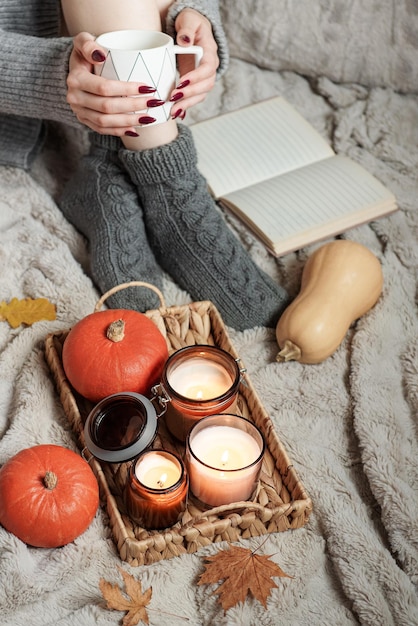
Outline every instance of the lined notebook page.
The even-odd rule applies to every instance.
[[[290,171],[334,154],[332,149],[317,131],[283,98],[277,97],[191,126],[197,149],[199,169],[205,177],[215,197],[219,198],[233,191],[268,179],[279,174]]]
[[[252,228],[276,254],[283,254],[323,238],[340,233],[354,226],[391,212],[396,209],[395,196],[362,167],[350,159],[342,156],[335,156],[306,167],[269,180],[237,192],[229,194],[226,200],[236,206],[233,211],[245,221],[252,223]]]

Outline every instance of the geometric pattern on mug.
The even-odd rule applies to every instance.
[[[172,57],[166,49],[164,53],[164,59],[160,67],[158,63],[153,63],[152,49],[143,53],[135,51],[119,50],[109,51],[105,62],[102,67],[101,76],[108,79],[127,81],[141,82],[155,88],[156,92],[150,97],[166,101],[175,84],[176,70],[175,64],[173,64]],[[168,103],[164,106],[146,109],[147,113],[157,118],[157,123],[169,120],[172,103]]]

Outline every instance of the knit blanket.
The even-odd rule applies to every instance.
[[[307,76],[288,70],[267,69],[234,55],[230,69],[205,102],[189,116],[189,123],[279,94],[284,96],[329,140],[336,152],[348,155],[381,179],[396,195],[400,209],[396,213],[342,234],[369,247],[382,262],[384,290],[375,307],[352,325],[338,350],[321,364],[277,363],[277,345],[273,329],[256,328],[239,333],[230,328],[231,339],[313,504],[313,513],[304,528],[242,540],[239,544],[268,556],[293,578],[275,578],[266,607],[251,596],[224,612],[214,592],[216,585],[197,585],[206,557],[228,547],[225,542],[211,544],[195,552],[135,568],[121,560],[110,533],[106,511],[100,508],[89,528],[73,542],[59,549],[30,548],[0,526],[0,623],[4,626],[41,626],[120,625],[124,613],[107,609],[99,588],[100,578],[122,586],[120,567],[153,591],[147,610],[150,625],[231,626],[349,624],[409,626],[418,623],[418,311],[418,96],[388,87],[335,82],[325,75]],[[31,173],[8,168],[0,169],[0,252],[1,264],[0,301],[29,297],[46,297],[56,305],[57,319],[11,329],[6,322],[0,321],[0,465],[23,448],[42,443],[54,443],[78,450],[45,359],[44,340],[49,333],[67,329],[91,311],[100,296],[89,278],[89,259],[87,243],[63,217],[56,203],[59,193],[85,143],[72,132],[55,126]],[[243,226],[228,214],[228,221],[256,261],[294,296],[298,293],[302,268],[315,245],[275,260]],[[168,304],[185,304],[191,299],[166,276],[163,291]]]

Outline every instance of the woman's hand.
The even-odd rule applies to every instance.
[[[183,46],[196,45],[203,47],[203,56],[198,67],[194,68],[194,55],[178,55],[178,61],[180,76],[176,89],[171,93],[171,99],[174,103],[172,110],[172,117],[184,117],[187,109],[198,103],[203,101],[214,86],[216,79],[216,72],[219,65],[219,60],[217,52],[217,45],[214,38],[211,24],[208,19],[195,10],[187,8],[181,11],[176,19],[175,26],[177,35],[176,43]]]
[[[100,65],[105,59],[105,51],[98,46],[93,35],[83,32],[73,38],[74,46],[70,57],[67,81],[67,101],[79,121],[98,133],[118,136],[122,136],[130,133],[137,134],[135,128],[138,124],[138,115],[132,112],[146,108],[147,101],[153,97],[154,89],[136,82],[126,82],[102,78],[94,74],[94,65]],[[144,93],[149,95],[139,96]]]
[[[155,89],[151,86],[135,82],[129,82],[106,79],[94,74],[94,66],[103,63],[106,53],[96,42],[94,36],[86,32],[81,32],[73,38],[73,49],[70,57],[67,81],[67,101],[79,121],[91,129],[101,134],[120,136],[129,135],[137,136],[138,114],[134,112],[147,109],[147,101],[154,98]],[[204,100],[207,94],[214,87],[219,60],[217,53],[217,45],[213,36],[211,24],[203,15],[193,9],[184,9],[176,18],[177,43],[184,46],[197,45],[203,47],[203,55],[199,66],[194,68],[194,55],[178,55],[180,77],[177,86],[172,93],[170,99],[173,103],[172,118],[183,118],[188,108]]]

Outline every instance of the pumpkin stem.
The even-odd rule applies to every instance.
[[[58,481],[58,477],[55,473],[51,471],[47,471],[43,479],[44,486],[49,490],[52,491],[56,486]]]
[[[286,362],[292,360],[299,361],[301,354],[301,349],[295,344],[291,340],[286,340],[283,347],[279,353],[277,354],[276,359],[279,362]]]
[[[125,324],[124,320],[120,319],[111,323],[107,329],[106,335],[108,339],[114,342],[119,342],[123,340],[125,335],[124,332]]]

